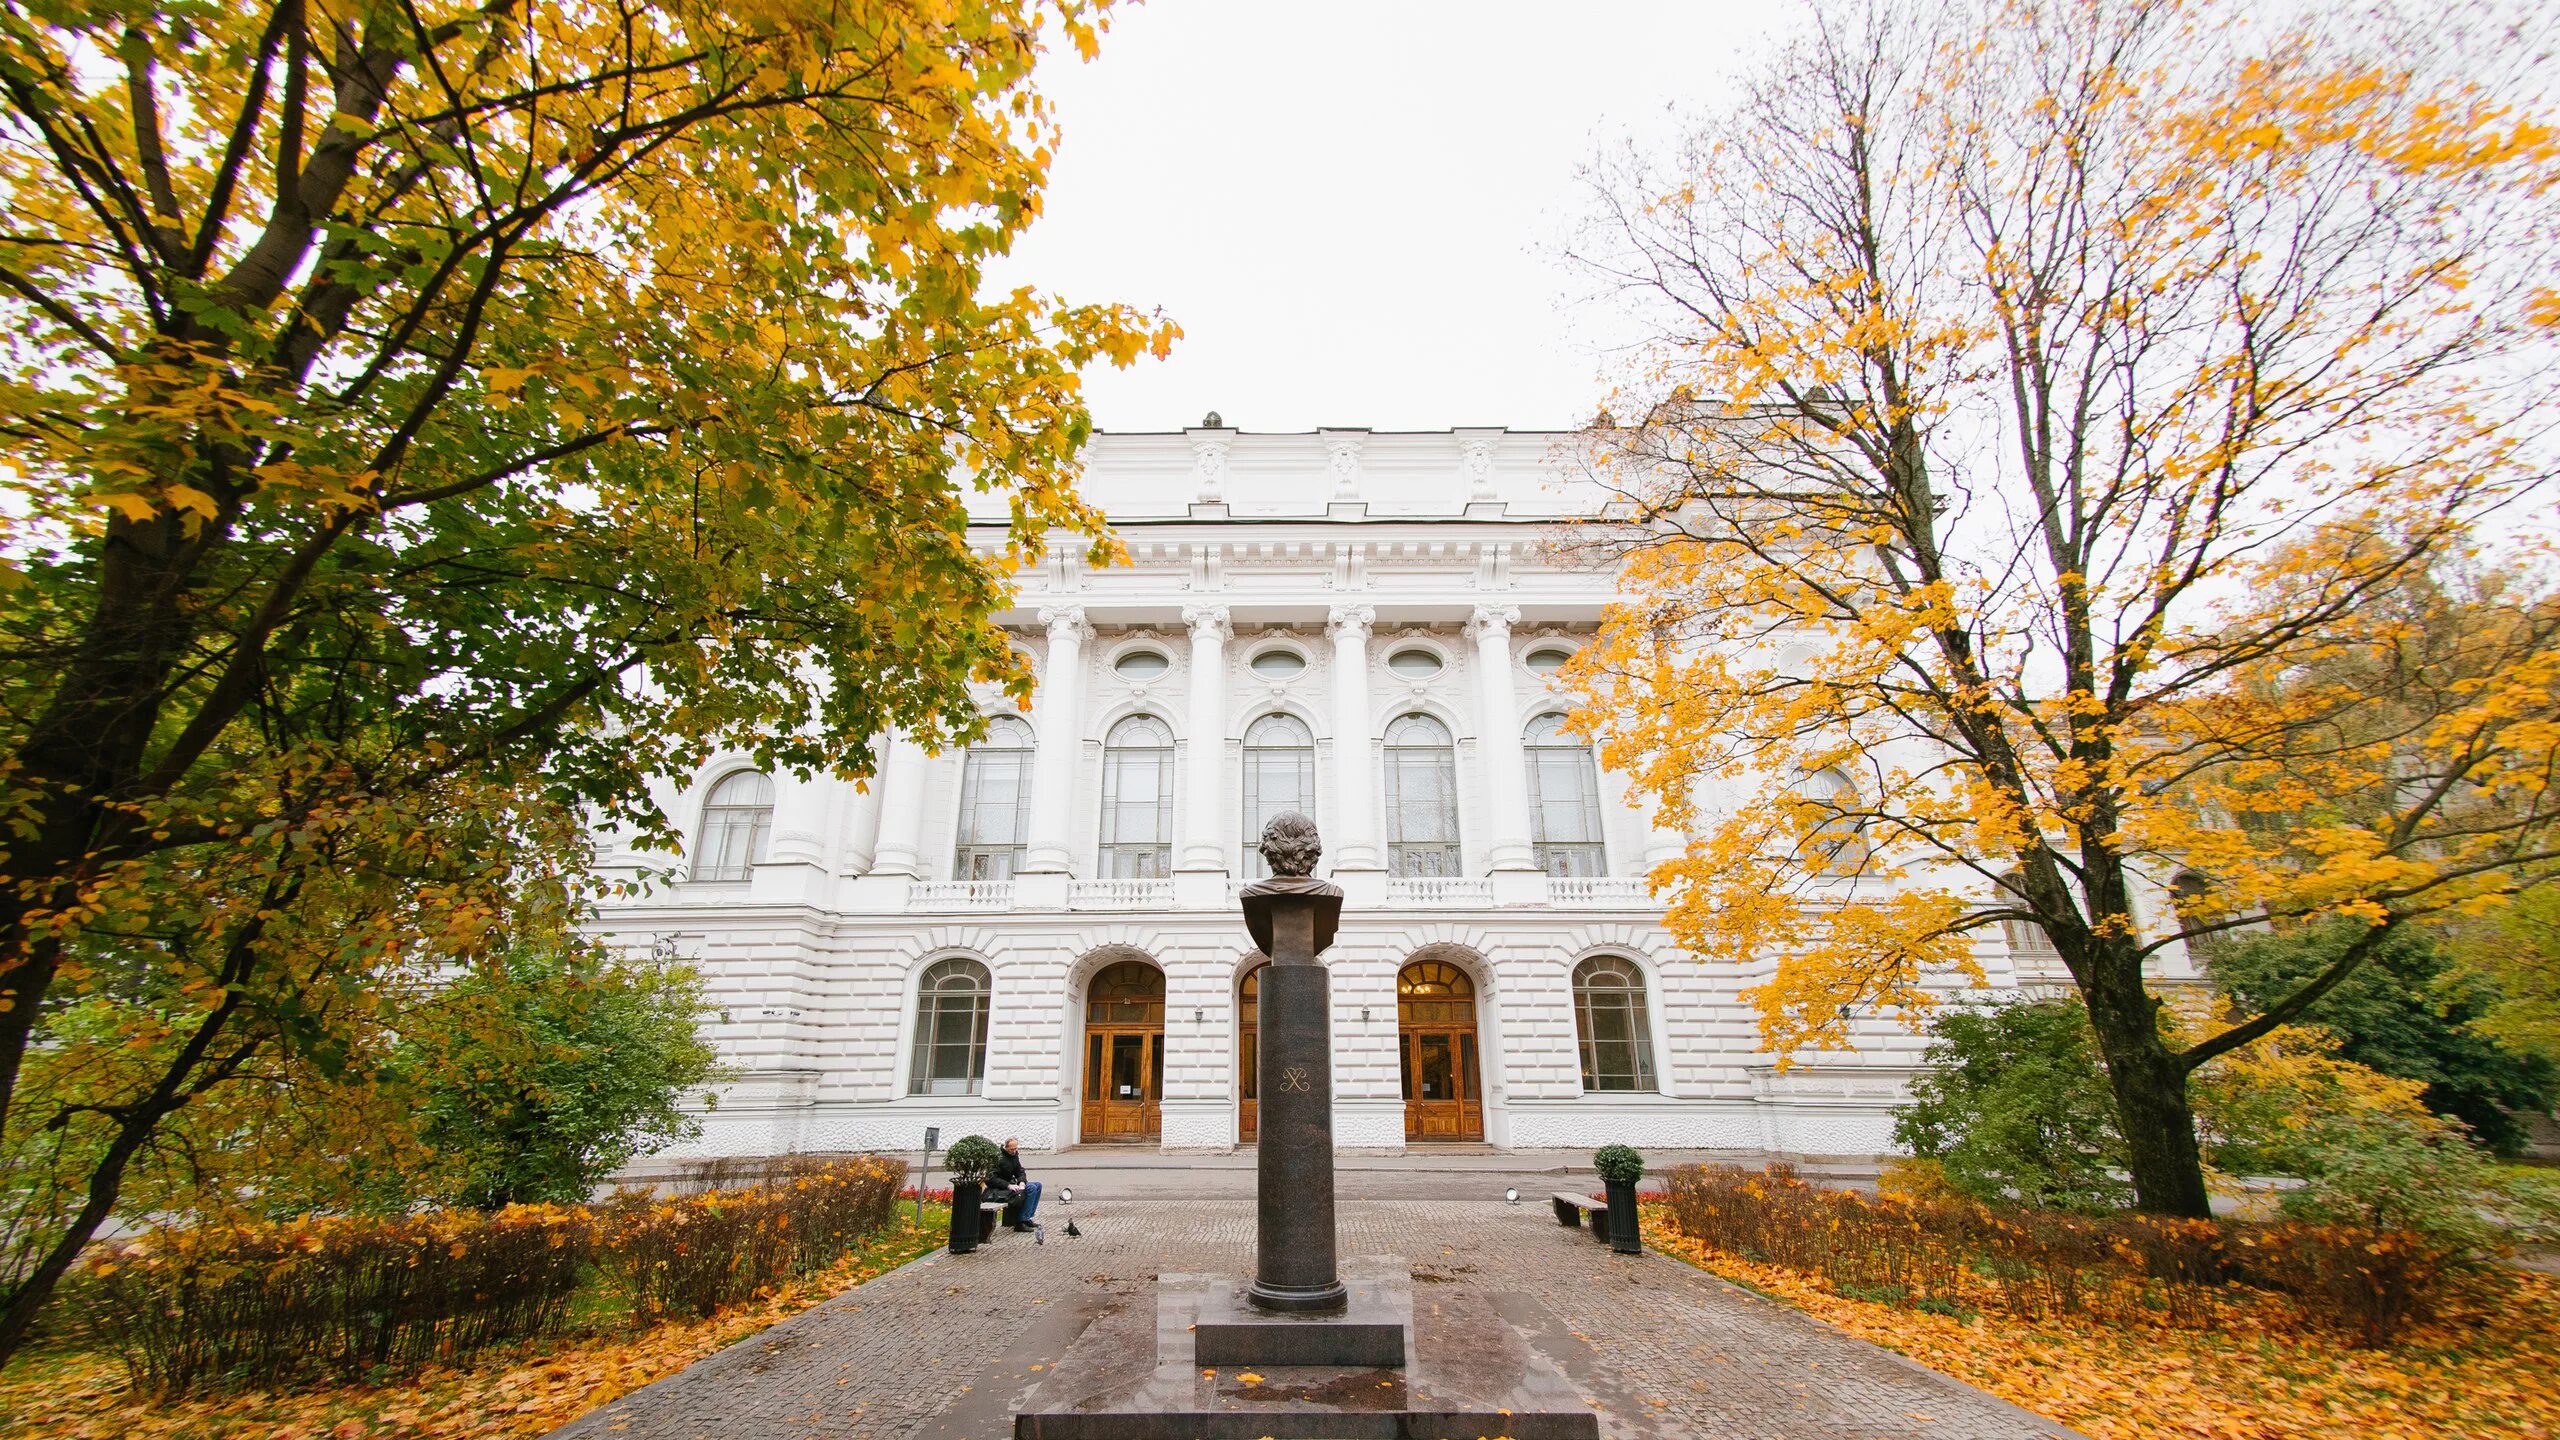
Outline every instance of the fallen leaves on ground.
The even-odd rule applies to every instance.
[[[939,1246],[948,1222],[928,1208],[922,1227],[903,1220],[835,1263],[755,1301],[725,1309],[701,1321],[663,1324],[642,1332],[610,1327],[490,1357],[466,1368],[433,1370],[389,1386],[335,1386],[300,1391],[209,1394],[164,1402],[128,1390],[123,1366],[106,1353],[79,1351],[34,1354],[0,1375],[0,1434],[43,1435],[58,1440],[217,1440],[486,1440],[539,1435]]]
[[[1816,1276],[1708,1249],[1678,1230],[1667,1207],[1645,1206],[1645,1232],[1650,1246],[2101,1440],[2288,1440],[2354,1435],[2363,1440],[2451,1440],[2451,1436],[2549,1440],[2560,1432],[2560,1280],[2521,1271],[2498,1275],[2477,1293],[2452,1299],[2438,1320],[2410,1328],[2390,1350],[2359,1350],[2335,1335],[2303,1329],[2297,1314],[2272,1301],[2255,1307],[2236,1297],[2212,1330],[1993,1315],[1958,1318],[1843,1296]]]

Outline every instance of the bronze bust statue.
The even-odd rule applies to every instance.
[[[1269,896],[1304,895],[1319,897],[1314,914],[1313,953],[1320,953],[1331,944],[1337,928],[1342,891],[1330,883],[1313,879],[1311,873],[1323,850],[1315,823],[1305,815],[1291,810],[1273,817],[1265,826],[1258,848],[1274,878],[1246,886],[1240,896],[1248,930],[1260,951],[1277,961],[1284,958],[1273,953]]]

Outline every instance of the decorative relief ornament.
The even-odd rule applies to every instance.
[[[1346,638],[1367,639],[1372,630],[1375,622],[1375,608],[1367,605],[1332,606],[1328,619],[1328,627],[1337,637]]]
[[[1494,458],[1492,441],[1484,439],[1471,439],[1464,442],[1462,453],[1462,473],[1467,482],[1470,501],[1484,501],[1496,498],[1493,486]]]
[[[1228,442],[1224,439],[1198,438],[1193,441],[1195,452],[1195,472],[1198,482],[1197,500],[1206,503],[1214,503],[1223,500],[1223,488],[1227,475]]]
[[[1498,641],[1508,641],[1512,627],[1519,621],[1521,612],[1516,606],[1496,606],[1477,606],[1467,626],[1468,634],[1481,640],[1489,638]]]
[[[1348,436],[1333,436],[1326,439],[1328,472],[1333,480],[1333,499],[1339,501],[1357,501],[1360,497],[1362,472],[1360,439]]]

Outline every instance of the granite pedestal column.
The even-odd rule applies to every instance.
[[[1257,1265],[1246,1299],[1257,1308],[1282,1313],[1333,1313],[1345,1307],[1346,1291],[1337,1272],[1329,975],[1316,957],[1333,940],[1343,899],[1339,888],[1301,877],[1249,887],[1242,899],[1249,930],[1271,962],[1261,975],[1258,998]]]

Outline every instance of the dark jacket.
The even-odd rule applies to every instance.
[[[992,1184],[1013,1188],[1020,1188],[1027,1182],[1027,1177],[1019,1156],[1013,1153],[1002,1153],[991,1175]]]

